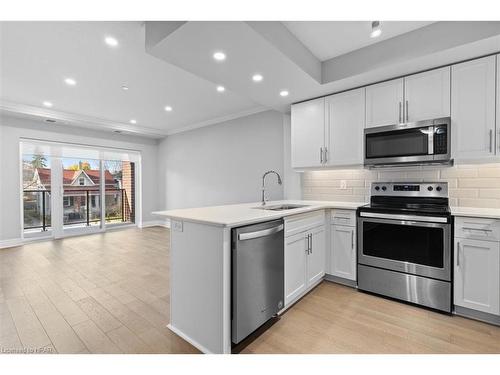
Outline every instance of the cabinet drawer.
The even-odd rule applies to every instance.
[[[306,231],[318,226],[325,224],[325,214],[324,210],[320,210],[309,213],[301,214],[288,217],[285,217],[285,238],[293,235],[299,233]]]
[[[455,217],[455,237],[486,240],[493,241],[500,241],[500,220],[482,218],[462,217]]]
[[[356,224],[356,211],[352,210],[335,209],[331,211],[331,216],[332,224],[350,226],[355,226]]]

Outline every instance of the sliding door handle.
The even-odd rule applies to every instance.
[[[493,131],[491,128],[489,131],[489,152],[492,153],[493,151]]]

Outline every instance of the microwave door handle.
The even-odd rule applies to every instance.
[[[434,133],[435,129],[436,128],[432,127],[428,129],[430,130],[428,133],[428,153],[429,155],[433,155],[434,153]]]

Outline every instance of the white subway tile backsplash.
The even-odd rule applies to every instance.
[[[304,172],[303,179],[303,199],[318,200],[328,200],[365,202],[369,200],[371,182],[424,181],[443,181],[448,183],[450,200],[450,205],[455,206],[488,207],[500,207],[500,163],[488,163],[490,164],[462,165],[450,167],[438,167],[434,166],[424,167],[396,168],[377,170],[361,169],[312,171]],[[345,179],[347,189],[340,189],[340,181]]]

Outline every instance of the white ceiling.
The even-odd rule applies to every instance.
[[[432,21],[380,21],[382,33],[378,38],[370,38],[371,26],[372,21],[285,21],[284,24],[295,37],[301,41],[321,62],[332,58],[364,47],[397,36],[433,23]]]
[[[0,22],[0,113],[23,115],[32,118],[55,118],[63,125],[122,131],[156,137],[222,121],[272,108],[284,112],[289,111],[291,103],[316,97],[468,58],[498,51],[500,22],[457,24],[437,23],[427,28],[392,39],[368,48],[368,54],[361,48],[375,42],[369,38],[370,22],[295,22],[193,21],[182,24],[165,21],[156,23],[160,32],[146,53],[145,23],[139,22]],[[376,42],[405,33],[431,22],[382,22],[382,35]],[[332,61],[353,68],[331,79],[323,79]],[[120,46],[112,49],[103,42],[106,35],[117,37]],[[227,60],[217,64],[211,55],[219,49],[227,53]],[[76,79],[78,85],[69,88],[63,81],[66,76]],[[265,79],[257,84],[250,79],[254,73],[261,73]],[[52,109],[43,108],[42,101],[51,101],[54,105]],[[225,85],[225,93],[217,93],[216,85]],[[288,97],[281,97],[278,92],[285,89],[291,93]],[[325,64],[319,61],[343,54]],[[172,113],[164,110],[166,105],[174,107]],[[360,55],[344,54],[357,49]],[[450,29],[454,38],[444,38]],[[125,84],[130,88],[127,92],[120,88]],[[129,119],[137,119],[137,124],[130,124]],[[332,65],[335,71],[339,70],[337,65]],[[366,64],[362,66],[358,63],[365,60]]]
[[[144,25],[140,22],[0,22],[0,102],[18,105],[25,105],[43,109],[42,102],[49,101],[53,103],[52,113],[60,111],[70,115],[83,115],[91,119],[104,119],[107,125],[115,123],[117,128],[143,129],[147,127],[149,133],[165,134],[186,126],[190,126],[240,114],[258,111],[261,107],[249,99],[229,90],[222,94],[217,92],[215,84],[145,53]],[[103,42],[106,35],[113,35],[120,43],[117,48],[111,48]],[[73,77],[77,82],[76,87],[68,87],[63,81],[65,77]],[[173,107],[172,113],[164,110],[166,104]],[[137,119],[137,126],[129,124],[129,119]],[[120,88],[125,83],[130,88],[127,92]]]

